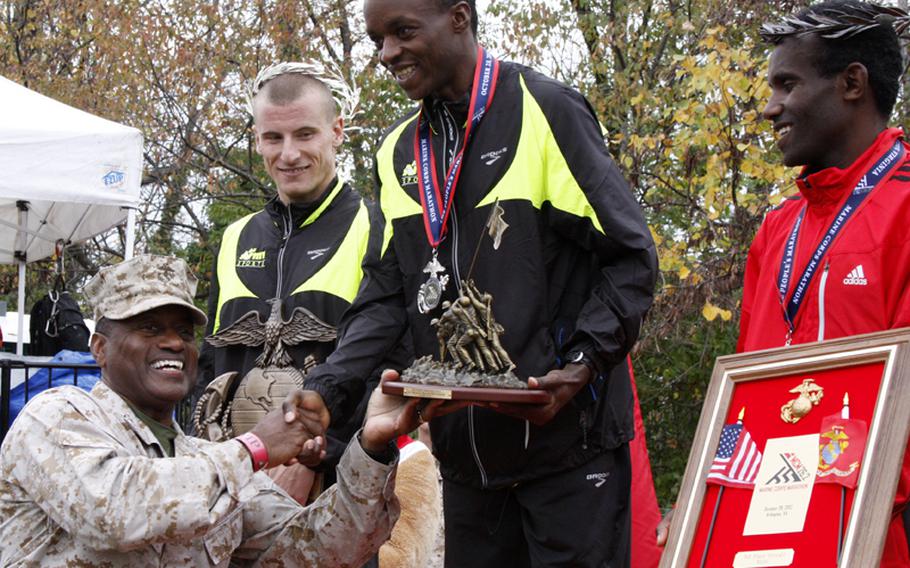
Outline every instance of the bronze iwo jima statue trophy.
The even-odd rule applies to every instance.
[[[434,253],[424,271],[430,276],[418,291],[418,310],[425,314],[440,306],[443,311],[440,316],[431,320],[431,325],[436,328],[439,347],[438,360],[428,355],[415,360],[411,366],[402,372],[400,381],[382,383],[383,392],[411,397],[489,402],[544,403],[550,399],[545,391],[530,388],[511,371],[516,367],[499,340],[506,330],[494,319],[491,294],[480,291],[470,277],[485,233],[482,233],[466,278],[460,281],[460,295],[453,301],[440,301],[449,279]],[[493,248],[498,248],[502,233],[508,225],[502,219],[503,210],[496,200],[486,225],[493,240]]]
[[[256,361],[256,366],[245,375],[236,386],[237,372],[226,373],[216,378],[196,405],[193,418],[196,433],[213,441],[222,441],[249,431],[271,410],[279,407],[289,392],[296,388],[303,388],[305,373],[317,363],[312,355],[308,356],[302,369],[292,366],[293,361],[285,348],[305,341],[330,342],[336,338],[336,329],[302,307],[295,308],[287,320],[282,319],[281,298],[267,300],[271,305],[270,315],[264,323],[258,311],[250,311],[232,324],[206,339],[214,347],[241,345],[249,347],[263,346],[263,351]]]

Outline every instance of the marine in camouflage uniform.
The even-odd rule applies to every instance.
[[[311,506],[303,508],[278,488],[263,472],[253,473],[248,451],[235,440],[216,444],[178,433],[173,441],[175,457],[170,459],[150,429],[115,392],[99,381],[90,394],[71,386],[49,390],[35,398],[18,418],[5,441],[0,460],[0,565],[5,566],[228,566],[230,562],[241,565],[310,566],[360,566],[388,538],[398,505],[392,506],[393,465],[384,465],[369,458],[357,443],[350,445],[339,466],[339,482]]]
[[[216,444],[186,436],[170,418],[174,403],[191,387],[198,353],[193,342],[193,323],[204,324],[204,314],[191,303],[196,282],[181,259],[145,255],[101,271],[85,289],[93,301],[98,328],[91,347],[102,368],[102,380],[88,393],[71,386],[52,389],[33,399],[15,421],[0,452],[0,566],[217,566],[240,565],[308,566],[360,566],[388,537],[399,510],[393,492],[397,457],[388,416],[395,416],[394,429],[416,427],[414,407],[377,394],[379,406],[341,458],[338,483],[309,507],[302,507],[261,472],[255,473],[250,451],[236,439]],[[261,438],[274,460],[286,461],[275,436],[286,436],[281,427],[302,429],[278,412]],[[136,365],[135,377],[112,376],[125,365]],[[164,404],[156,406],[147,394],[160,394]]]

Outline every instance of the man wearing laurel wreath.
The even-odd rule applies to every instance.
[[[902,10],[850,0],[818,3],[761,30],[762,38],[774,45],[767,74],[772,94],[762,115],[772,122],[785,166],[803,166],[795,182],[799,192],[768,213],[752,243],[746,266],[738,351],[751,351],[910,326],[910,222],[910,157],[902,129],[887,127],[897,97],[903,66],[899,36],[906,38],[910,17]],[[910,462],[905,459],[881,566],[909,566],[910,560],[901,514],[910,496]]]
[[[768,72],[772,95],[762,114],[773,123],[785,165],[804,167],[795,181],[800,193],[769,213],[753,241],[747,262],[738,351],[748,351],[910,326],[910,224],[905,213],[910,210],[910,157],[902,129],[888,127],[888,119],[896,102],[903,65],[898,33],[905,34],[910,20],[903,11],[852,1],[838,1],[813,5],[792,19],[762,27],[761,37],[775,45]],[[901,515],[910,495],[910,462],[905,460],[881,566],[909,566],[910,560]]]
[[[259,211],[239,219],[226,228],[214,263],[209,301],[209,323],[201,359],[200,383],[209,385],[207,396],[217,395],[218,405],[202,404],[197,415],[198,435],[217,440],[243,433],[269,409],[261,401],[264,395],[271,396],[271,404],[279,403],[285,390],[303,386],[303,376],[312,366],[324,360],[335,346],[336,326],[358,291],[370,232],[370,217],[364,201],[336,172],[336,154],[343,143],[346,123],[356,112],[358,94],[340,74],[315,62],[281,62],[264,67],[250,86],[249,97],[256,147],[276,188],[276,195]],[[373,372],[365,390],[363,382],[350,384],[349,400],[358,418],[335,426],[327,432],[326,458],[320,463],[317,455],[308,464],[325,475],[314,480],[314,472],[301,465],[268,471],[282,487],[303,503],[334,481],[334,470],[349,439],[362,420],[366,401],[363,396],[379,379]],[[225,381],[222,373],[237,372],[233,381]]]
[[[383,224],[377,261],[365,267],[365,285],[341,324],[345,332],[335,352],[308,376],[306,388],[321,392],[334,420],[344,420],[345,386],[376,365],[378,357],[403,334],[411,335],[417,356],[436,354],[439,340],[431,323],[459,298],[461,281],[473,280],[480,293],[490,293],[494,318],[505,330],[500,342],[516,366],[515,375],[550,394],[547,404],[468,408],[431,421],[433,444],[443,475],[447,566],[628,566],[629,557],[630,440],[633,434],[633,401],[627,357],[652,300],[657,268],[654,244],[637,203],[607,150],[601,128],[589,104],[577,91],[521,65],[498,61],[476,42],[477,16],[473,0],[366,0],[364,7],[365,24],[379,59],[418,108],[398,120],[384,135],[374,161]]]

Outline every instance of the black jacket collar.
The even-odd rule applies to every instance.
[[[281,227],[287,219],[289,211],[291,220],[292,227],[299,228],[315,212],[320,209],[324,201],[333,196],[335,192],[332,191],[336,186],[338,182],[337,174],[329,183],[318,200],[312,202],[303,204],[297,203],[291,203],[288,207],[279,199],[277,194],[267,202],[264,209]]]

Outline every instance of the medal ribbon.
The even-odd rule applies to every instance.
[[[897,140],[890,150],[860,179],[838,214],[832,222],[806,267],[788,303],[786,298],[792,274],[797,241],[799,232],[806,208],[802,209],[786,243],[778,277],[778,290],[782,306],[784,306],[784,318],[791,334],[795,328],[794,323],[807,289],[826,252],[857,209],[876,186],[904,156],[904,148],[901,140]]]
[[[449,167],[441,194],[436,173],[435,155],[432,147],[429,120],[425,115],[425,108],[421,109],[415,136],[414,149],[418,164],[418,183],[426,233],[431,247],[436,248],[442,240],[446,231],[446,222],[450,213],[454,194],[463,161],[463,156],[469,142],[471,132],[479,124],[492,102],[498,77],[499,62],[482,47],[478,45],[477,62],[475,66],[474,77],[463,144]]]

